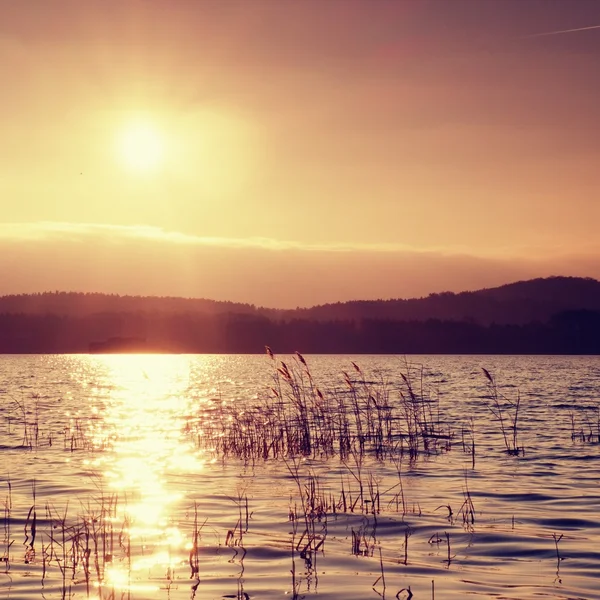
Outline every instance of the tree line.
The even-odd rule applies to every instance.
[[[571,310],[558,313],[545,322],[482,325],[468,320],[438,320],[410,321],[386,319],[334,319],[326,321],[301,318],[271,319],[260,314],[228,313],[213,314],[191,313],[175,314],[130,312],[102,313],[80,316],[0,313],[0,353],[79,353],[113,351],[202,353],[262,353],[266,344],[277,353],[290,353],[298,350],[304,353],[411,354],[600,354],[600,310]]]

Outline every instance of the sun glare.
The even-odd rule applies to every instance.
[[[151,123],[139,121],[130,123],[121,133],[118,140],[118,147],[119,157],[125,167],[129,170],[143,173],[156,171],[160,166],[164,159],[164,141],[159,130]]]

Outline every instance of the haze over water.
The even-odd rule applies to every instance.
[[[408,597],[408,588],[417,599],[439,598],[599,598],[600,544],[599,444],[600,362],[599,357],[389,356],[305,356],[312,377],[298,357],[161,355],[85,356],[0,356],[0,442],[4,459],[0,474],[0,499],[4,504],[0,542],[0,588],[12,598],[113,597],[144,598],[347,598]],[[391,418],[383,422],[403,431],[407,392],[407,378],[430,427],[416,453],[400,452],[399,440],[359,456],[357,446],[343,457],[318,445],[319,423],[338,423],[324,409],[350,407],[353,393],[358,399],[365,424],[389,404]],[[295,403],[284,375],[289,368],[308,392],[303,406],[322,411],[312,426],[311,452],[280,455],[275,451],[282,438],[268,437],[260,426],[273,423]],[[496,379],[504,418],[509,422],[520,393],[517,454],[508,454],[483,367]],[[272,448],[243,447],[242,440],[249,431],[255,440],[271,440]]]

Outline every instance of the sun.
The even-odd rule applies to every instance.
[[[150,122],[136,121],[126,125],[119,135],[117,146],[119,158],[125,168],[129,170],[141,173],[150,173],[156,171],[163,164],[165,146],[163,137],[157,127]]]

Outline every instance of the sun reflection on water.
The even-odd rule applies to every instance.
[[[130,552],[126,566],[108,561],[104,573],[103,585],[122,590],[133,590],[132,573],[157,569],[168,575],[187,559],[190,541],[178,523],[176,513],[177,505],[183,501],[184,494],[173,482],[173,476],[180,473],[191,474],[201,472],[205,464],[202,456],[185,434],[186,425],[193,414],[192,400],[189,391],[189,365],[185,357],[175,356],[122,355],[116,356],[93,357],[103,363],[111,392],[107,398],[100,418],[92,427],[94,445],[102,450],[92,464],[104,478],[106,486],[119,496],[115,518],[127,525],[126,532],[129,546],[138,544],[142,553]]]

